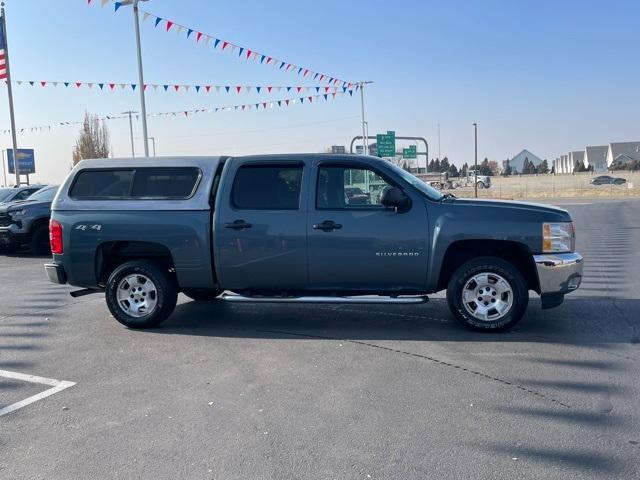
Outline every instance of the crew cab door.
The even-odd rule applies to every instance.
[[[307,230],[309,249],[309,278],[311,287],[324,290],[412,291],[419,292],[424,291],[427,277],[428,218],[424,201],[413,192],[404,191],[412,198],[412,205],[408,210],[400,213],[381,205],[380,196],[386,186],[401,186],[383,172],[367,163],[354,161],[338,162],[318,161],[313,170],[315,193],[310,196]]]
[[[231,160],[223,173],[224,182],[216,205],[214,233],[214,255],[221,288],[236,290],[246,290],[277,291],[305,288],[307,282],[306,243],[307,212],[305,203],[301,199],[306,197],[305,165],[303,161],[280,160],[276,158],[267,160]]]

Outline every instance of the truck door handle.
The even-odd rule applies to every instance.
[[[323,223],[313,225],[313,229],[322,230],[326,232],[332,231],[335,230],[342,228],[342,225],[334,222],[330,220],[326,220],[322,222]]]
[[[226,223],[224,228],[228,228],[236,230],[240,230],[253,227],[252,226],[252,224],[244,221],[245,220],[239,219],[231,223]]]

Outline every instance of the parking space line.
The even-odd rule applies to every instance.
[[[76,384],[75,382],[68,381],[64,381],[15,372],[0,370],[0,377],[27,382],[46,385],[52,387],[44,391],[20,401],[12,404],[0,409],[0,417],[10,413],[59,392]]]

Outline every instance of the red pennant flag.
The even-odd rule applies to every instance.
[[[319,81],[323,81],[323,80],[325,77],[325,75],[323,74],[321,74]]]
[[[77,88],[80,88],[82,84],[82,82],[76,82],[75,84]]]
[[[267,65],[272,61],[272,57],[268,57],[267,60]]]
[[[244,112],[245,108],[245,105],[242,105],[242,109]]]
[[[42,87],[45,87],[47,82],[46,81],[42,81],[40,82]]]
[[[246,54],[246,58],[249,59],[252,53],[252,51],[251,50],[247,50]]]
[[[267,89],[270,94],[271,92],[273,87],[272,86],[268,86]]]
[[[308,99],[310,103],[312,102],[312,98],[314,97],[310,96],[309,95]]]
[[[289,104],[289,99],[287,99],[285,100],[287,107]]]
[[[285,71],[288,71],[291,67],[292,65],[291,64],[287,64]]]
[[[109,88],[113,91],[115,88],[115,83],[109,83]]]
[[[224,41],[222,46],[222,50],[223,52],[228,45],[228,42],[226,41]]]
[[[297,86],[296,89],[298,93],[302,90],[302,87],[301,86]]]
[[[236,86],[235,88],[237,93],[240,93],[242,88],[241,86]]]
[[[203,33],[201,32],[197,32],[196,40],[197,44],[201,39],[203,35]]]
[[[173,22],[168,20],[166,22],[166,31],[168,32],[171,28],[173,26]]]
[[[205,88],[206,92],[209,93],[211,88],[211,86],[210,85],[206,85]]]
[[[332,96],[335,100],[336,96],[336,92],[335,91],[332,95]]]
[[[267,107],[267,103],[266,102],[262,102],[264,103],[262,104],[264,109],[268,108]]]
[[[305,69],[304,71],[303,78],[305,75],[306,77],[309,72],[308,69]]]
[[[143,89],[144,87],[144,91],[146,91],[148,86],[148,84],[144,84]]]
[[[174,89],[177,93],[180,87],[180,85],[174,85]]]
[[[324,87],[325,92],[327,93],[329,91],[330,87]]]

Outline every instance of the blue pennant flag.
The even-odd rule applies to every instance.
[[[135,84],[131,84],[132,91],[133,90],[135,90],[137,85]]]
[[[167,91],[169,87],[169,85],[163,85],[164,90]]]
[[[284,67],[285,63],[286,62],[281,62],[281,64],[279,68],[280,69],[282,69]]]
[[[105,83],[98,83],[99,88],[102,90],[103,90],[104,84]]]
[[[299,99],[301,104],[303,104],[304,100],[305,99],[301,97],[300,99]]]
[[[256,86],[256,89],[257,93],[260,93],[262,87],[260,86]]]
[[[115,10],[114,8],[114,12],[117,12],[118,10],[122,5],[122,3],[120,2],[115,2],[114,4]]]
[[[193,30],[192,29],[188,29],[187,36],[188,39],[193,32]]]
[[[347,90],[347,87],[343,87],[343,92],[344,94]]]
[[[218,45],[220,41],[221,40],[216,38],[214,44],[214,48],[217,48]]]
[[[286,87],[288,93],[290,91],[292,87],[291,86],[287,86],[289,87]]]
[[[68,87],[70,83],[68,82],[64,82],[64,86],[67,87]]]
[[[261,58],[260,63],[262,64],[264,61],[266,57],[265,55],[261,55]]]
[[[329,99],[328,98],[328,95],[326,94],[323,95],[325,100]]]
[[[195,88],[198,93],[201,87],[198,85],[196,85]]]
[[[256,109],[259,109],[259,105],[257,102],[255,105]]]
[[[318,78],[319,74],[320,73],[316,73],[314,76],[314,80]]]
[[[230,88],[229,86],[226,86],[224,87],[227,93],[229,92]]]
[[[279,107],[281,107],[281,105],[282,101],[280,100],[277,101]]]
[[[318,87],[315,87],[317,93],[319,93],[320,89],[320,87],[316,86]]]
[[[154,28],[155,27],[159,26],[158,25],[162,20],[162,18],[158,17],[156,17]]]
[[[34,86],[35,81],[34,83],[34,81],[29,81],[29,84],[32,86]]]
[[[353,90],[349,90],[349,93],[351,97],[353,94]]]
[[[300,74],[302,71],[303,70],[301,66],[298,70],[298,74]]]
[[[244,48],[243,47],[239,47],[239,57],[243,55],[242,54],[244,50]]]

